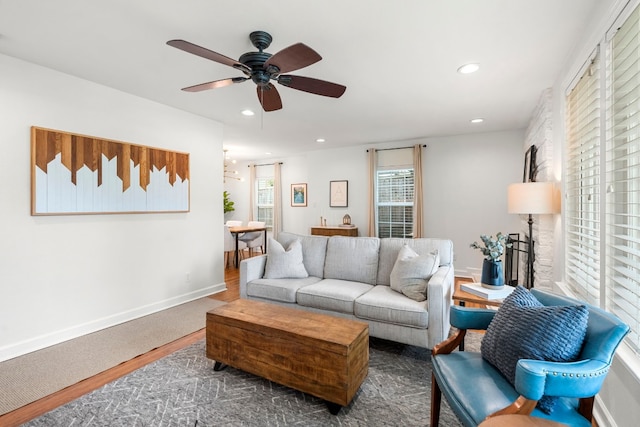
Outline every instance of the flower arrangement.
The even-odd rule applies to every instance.
[[[481,235],[480,237],[485,246],[480,245],[478,242],[474,242],[469,246],[475,249],[479,249],[485,257],[486,260],[493,261],[498,261],[504,252],[504,249],[512,247],[512,243],[508,241],[508,236],[498,232],[494,239],[493,236]]]

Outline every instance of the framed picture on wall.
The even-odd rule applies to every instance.
[[[330,181],[330,207],[348,207],[348,180],[340,180],[338,181]]]
[[[307,207],[307,183],[300,183],[298,184],[291,184],[291,207]]]

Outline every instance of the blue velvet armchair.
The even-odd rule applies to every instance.
[[[594,397],[599,391],[610,366],[615,350],[629,330],[629,327],[612,314],[574,299],[533,289],[531,293],[543,306],[565,306],[586,305],[589,311],[585,338],[576,361],[562,363],[528,359],[518,359],[515,372],[515,381],[513,385],[501,372],[483,358],[480,352],[455,351],[463,340],[467,329],[486,330],[497,311],[486,309],[451,306],[451,324],[458,332],[432,349],[432,366],[431,427],[438,427],[441,399],[443,394],[455,414],[466,427],[476,426],[489,417],[506,414],[522,414],[544,418],[574,426],[591,427]],[[536,406],[543,395],[559,397],[552,412],[546,413]]]

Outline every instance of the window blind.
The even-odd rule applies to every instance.
[[[413,229],[414,174],[413,168],[407,168],[405,169],[383,170],[377,170],[377,180],[376,184],[377,196],[377,213],[378,237],[412,237]]]
[[[268,228],[273,227],[274,186],[274,177],[261,177],[256,179],[257,190],[256,195],[257,199],[256,201],[258,221],[263,221]]]
[[[640,307],[640,56],[640,9],[636,8],[611,40],[611,57],[608,69],[609,97],[607,119],[608,136],[606,147],[606,163],[607,191],[605,215],[606,219],[606,308],[631,326],[631,331],[627,340],[636,351],[640,351],[640,318],[638,314]]]
[[[565,158],[565,230],[566,260],[565,281],[577,296],[594,305],[599,305],[600,293],[600,183],[601,169],[600,152],[601,148],[599,54],[597,54],[567,98],[566,119],[567,138]]]

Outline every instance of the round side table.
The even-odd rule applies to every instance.
[[[524,415],[515,415],[502,415],[490,418],[482,422],[478,427],[567,427],[567,425],[562,423],[557,422],[541,418]]]

